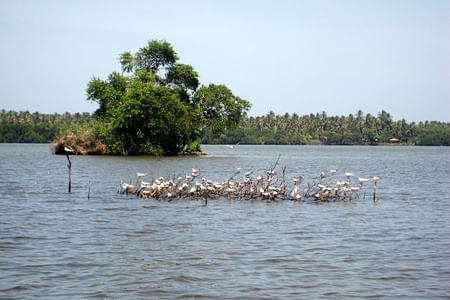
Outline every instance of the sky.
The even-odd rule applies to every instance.
[[[248,115],[263,115],[271,111],[281,115],[287,112],[301,115],[325,111],[329,116],[355,114],[358,110],[375,115],[384,110],[390,113],[396,121],[405,117],[408,122],[430,120],[450,122],[450,1],[444,0],[291,0],[239,0],[167,0],[163,1],[65,0],[0,0],[0,109],[48,113],[79,112],[94,112],[98,105],[86,100],[86,85],[93,76],[105,79],[112,71],[121,71],[117,56],[124,51],[135,52],[153,39],[164,39],[172,45],[180,58],[180,63],[192,65],[199,74],[201,84],[225,84],[236,95],[253,103]]]

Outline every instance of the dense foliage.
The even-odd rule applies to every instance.
[[[450,123],[431,121],[415,123],[409,123],[403,120],[394,121],[388,112],[382,112],[376,116],[359,112],[355,115],[327,117],[325,113],[299,116],[295,114],[276,115],[271,112],[264,116],[247,117],[242,121],[242,125],[234,129],[218,133],[212,133],[219,124],[213,124],[204,131],[202,143],[209,143],[236,144],[234,143],[249,144],[367,144],[388,143],[391,138],[398,138],[401,144],[422,145],[435,145],[450,146]],[[2,110],[0,114],[0,142],[49,142],[61,135],[67,136],[68,131],[77,133],[81,140],[80,132],[89,133],[88,127],[91,131],[101,131],[101,124],[95,122],[93,117],[89,113],[42,114],[38,113],[6,111]],[[194,145],[191,150],[198,148]]]
[[[219,135],[209,130],[203,137],[202,143],[221,144],[233,144],[237,143],[246,144],[319,144],[342,145],[366,145],[384,143],[397,139],[400,144],[421,145],[435,145],[450,146],[450,123],[446,123],[431,121],[417,123],[413,122],[408,123],[405,119],[394,121],[390,114],[384,111],[375,116],[358,111],[356,115],[351,114],[347,116],[328,116],[325,112],[300,116],[296,113],[292,114],[277,115],[272,111],[264,116],[248,117],[244,119],[241,126],[234,130],[229,130]]]
[[[234,95],[226,86],[211,84],[207,86],[200,86],[198,75],[192,66],[179,63],[177,54],[169,43],[165,41],[153,40],[134,54],[127,52],[122,53],[119,58],[122,68],[122,73],[112,72],[105,81],[95,77],[88,83],[87,92],[87,99],[98,103],[99,107],[95,113],[95,118],[102,121],[103,126],[98,133],[99,138],[107,144],[109,153],[128,155],[156,154],[173,155],[185,151],[199,150],[198,138],[206,128],[210,128],[211,124],[215,124],[213,132],[217,133],[236,128],[250,106],[249,102]]]
[[[18,112],[14,111],[5,111],[4,109],[0,111],[0,142],[5,143],[48,143],[55,139],[60,133],[62,131],[73,129],[76,127],[87,126],[92,122],[92,116],[88,113],[78,113],[72,114],[68,113],[60,114],[44,114],[36,112],[32,113],[25,111]]]

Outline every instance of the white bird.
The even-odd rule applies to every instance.
[[[294,185],[292,191],[290,195],[291,199],[295,200],[299,200],[301,198],[301,194],[299,192],[299,184],[300,186],[299,178],[295,178],[293,179]]]
[[[239,142],[234,145],[226,145],[228,148],[233,149],[235,148],[233,147],[239,145]]]
[[[375,182],[379,180],[380,178],[378,176],[374,176],[373,178],[373,182],[374,180]]]
[[[136,173],[137,177],[143,177],[147,175],[146,173],[142,173],[138,172]]]
[[[72,148],[68,146],[64,146],[64,148],[65,152],[70,153],[75,153],[75,152]]]
[[[122,182],[121,185],[121,186],[123,189],[132,188],[133,186],[133,185],[126,183]]]
[[[142,181],[141,183],[141,187],[150,187],[151,185],[151,183],[150,182]]]
[[[361,183],[362,183],[366,182],[370,180],[369,178],[358,177],[358,181]]]
[[[193,168],[192,171],[192,175],[191,173],[192,177],[198,177],[200,174],[200,170],[198,169]]]
[[[337,171],[335,170],[330,170],[330,174],[333,175],[335,175]]]
[[[354,176],[354,173],[349,172],[345,172],[344,174],[346,177],[350,177]]]

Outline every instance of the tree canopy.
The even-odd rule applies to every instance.
[[[344,116],[328,116],[325,112],[300,116],[295,113],[291,114],[277,115],[272,111],[265,115],[253,117],[245,117],[238,128],[225,130],[225,132],[218,134],[214,133],[211,128],[203,135],[202,144],[234,144],[238,142],[242,144],[279,144],[288,145],[311,144],[342,145],[373,145],[390,143],[392,138],[398,139],[400,144],[417,145],[431,145],[450,146],[450,123],[431,121],[415,123],[410,123],[403,119],[395,121],[390,114],[383,110],[376,116],[358,111],[355,115],[351,114]]]
[[[133,155],[154,154],[176,154],[198,140],[199,136],[203,131],[212,126],[214,132],[220,132],[238,125],[250,107],[249,102],[234,95],[226,86],[211,84],[207,86],[200,86],[199,76],[192,66],[178,63],[178,55],[170,44],[163,40],[152,40],[144,47],[139,49],[136,53],[126,52],[119,55],[119,59],[122,69],[122,73],[112,72],[105,81],[94,76],[87,85],[87,99],[98,103],[99,107],[95,113],[95,117],[102,120],[105,128],[102,132],[102,138],[108,146],[110,153],[115,154]]]

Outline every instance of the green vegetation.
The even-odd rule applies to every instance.
[[[72,114],[68,113],[62,114],[44,114],[36,112],[32,113],[28,111],[14,112],[16,111],[5,111],[4,109],[0,111],[0,143],[48,143],[55,139],[61,132],[68,130],[73,130],[81,126],[89,126],[93,119],[89,113],[78,113]]]
[[[404,120],[394,121],[391,115],[384,110],[376,116],[369,114],[365,115],[362,111],[358,111],[356,115],[351,114],[347,116],[327,116],[326,112],[300,116],[296,113],[292,114],[277,115],[272,111],[264,116],[252,117],[246,117],[239,128],[232,130],[227,130],[220,135],[208,130],[203,137],[202,144],[233,144],[237,143],[244,144],[282,144],[286,145],[309,144],[348,145],[372,145],[382,143],[389,143],[391,138],[397,138],[401,144],[416,145],[433,145],[450,146],[450,123],[430,122],[409,123]]]
[[[276,115],[272,112],[264,116],[252,117],[245,117],[240,126],[232,130],[221,131],[214,133],[216,125],[221,127],[220,123],[212,124],[204,130],[201,142],[205,144],[233,144],[237,143],[244,144],[321,144],[358,145],[388,143],[390,138],[394,137],[399,139],[401,144],[431,146],[429,145],[450,146],[450,123],[430,121],[415,123],[408,123],[404,120],[394,121],[387,112],[383,111],[375,117],[369,114],[365,115],[360,111],[355,115],[327,117],[325,113],[300,116],[295,114]],[[84,147],[95,153],[94,149],[98,146],[99,141],[95,141],[95,134],[103,130],[102,122],[96,122],[94,117],[87,113],[63,114],[46,114],[8,111],[2,110],[0,114],[0,142],[39,143],[48,143],[55,139],[70,139],[64,141],[69,145],[88,143],[89,140],[94,143]],[[185,148],[187,153],[200,151],[200,141],[194,141]]]
[[[207,86],[200,86],[197,73],[192,66],[178,63],[178,56],[170,44],[165,41],[153,40],[134,54],[125,51],[118,57],[122,67],[122,73],[112,72],[105,81],[95,77],[88,83],[87,92],[87,99],[98,103],[99,107],[94,115],[94,119],[103,125],[98,127],[97,138],[106,144],[109,153],[125,155],[175,155],[181,153],[199,151],[199,139],[205,128],[209,128],[214,124],[213,132],[218,133],[236,128],[250,106],[249,102],[234,95],[226,86],[211,84]]]

